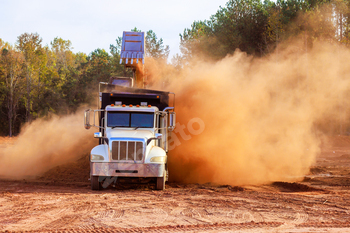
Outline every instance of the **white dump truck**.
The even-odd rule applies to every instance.
[[[167,156],[169,144],[169,137],[175,126],[175,93],[131,87],[127,85],[118,85],[123,78],[111,78],[110,83],[100,83],[99,92],[98,110],[89,109],[85,111],[84,124],[86,129],[92,127],[96,127],[100,130],[94,134],[94,137],[99,139],[99,144],[91,150],[90,159],[90,172],[91,186],[92,190],[100,190],[102,181],[121,178],[152,178],[156,185],[156,190],[163,190],[168,176]],[[129,57],[129,61],[134,64],[138,64],[138,59],[143,60],[143,55],[125,54],[125,43],[129,37],[123,37],[124,56]],[[140,69],[136,66],[134,73]]]

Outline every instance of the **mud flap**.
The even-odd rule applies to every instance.
[[[156,190],[164,190],[165,188],[165,183],[167,178],[167,174],[166,170],[164,170],[163,175],[162,177],[157,177],[156,180]]]
[[[100,190],[100,186],[99,177],[97,176],[91,176],[91,189],[94,190]]]

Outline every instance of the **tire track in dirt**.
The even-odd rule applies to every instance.
[[[116,219],[121,218],[124,214],[125,210],[115,209],[111,209],[107,210],[99,212],[98,217],[100,219]]]
[[[110,228],[112,227],[106,224],[105,224],[98,219],[92,218],[94,217],[90,217],[86,219],[85,219],[81,222],[84,222],[77,227],[80,228],[84,230],[89,230],[97,228]],[[85,232],[86,231],[82,231],[80,232]],[[79,232],[81,231],[77,231]]]
[[[38,228],[43,230],[48,229],[59,229],[64,228],[68,226],[74,226],[78,222],[80,222],[82,218],[87,216],[92,210],[93,206],[88,203],[90,202],[81,202],[83,201],[77,202],[71,198],[63,198],[57,199],[51,198],[53,199],[41,199],[43,204],[49,205],[53,205],[49,211],[46,211],[40,215],[46,219],[38,224],[41,226]],[[26,226],[31,226],[27,222]],[[37,223],[34,227],[38,227]]]
[[[270,200],[270,202],[265,202],[262,200],[258,206],[255,206],[253,203],[249,204],[250,208],[247,208],[247,212],[257,215],[258,213],[260,216],[262,221],[268,221],[281,222],[281,229],[288,228],[292,228],[298,225],[307,221],[309,217],[302,204],[296,199],[292,199],[288,197],[279,197],[277,196]],[[266,194],[261,194],[263,199],[271,197],[265,197],[271,194],[265,193]],[[277,203],[273,201],[278,201]],[[262,197],[258,197],[258,199]],[[254,212],[251,210],[255,210]]]
[[[230,211],[227,215],[230,219],[230,222],[234,223],[238,223],[255,222],[260,222],[256,220],[253,215],[249,210],[232,210],[234,211]]]
[[[48,224],[43,227],[45,230],[45,228],[50,229],[58,229],[66,227],[68,225],[74,225],[75,221],[79,219],[80,216],[74,214],[72,215],[67,215],[63,216],[56,220],[52,221]]]
[[[211,223],[213,222],[209,219],[205,217],[209,216],[205,214],[203,216],[203,213],[206,213],[201,209],[199,210],[191,208],[185,208],[179,213],[186,218],[192,219],[198,221],[196,222],[205,223]],[[202,211],[202,215],[201,213]]]
[[[166,232],[203,232],[216,231],[214,232],[223,231],[231,231],[251,229],[275,229],[282,224],[277,222],[261,223],[250,222],[248,223],[226,223],[204,224],[180,225],[167,225],[163,226],[141,227],[126,228],[110,227],[99,227],[93,226],[89,228],[83,229],[70,228],[62,229],[59,231],[66,232],[84,233],[111,232],[123,232],[127,233],[136,232],[155,232],[159,233]],[[42,232],[56,232],[54,231],[39,231]],[[37,231],[28,231],[31,232],[39,232]]]
[[[17,222],[17,220],[14,216],[11,210],[12,210],[15,204],[13,203],[9,204],[10,201],[11,203],[11,197],[7,197],[8,194],[2,194],[3,197],[0,197],[0,230],[5,229],[6,226],[13,224]]]
[[[93,229],[98,226],[101,227],[114,227],[119,224],[119,219],[123,217],[125,213],[125,209],[117,209],[111,208],[109,209],[102,210],[97,213],[97,214],[90,216],[85,216],[85,219],[83,215],[80,217],[83,218],[78,226],[79,228],[86,229]]]

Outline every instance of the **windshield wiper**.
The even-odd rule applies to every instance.
[[[139,126],[138,126],[133,129],[135,130],[139,128],[141,127]]]

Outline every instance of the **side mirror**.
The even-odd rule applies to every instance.
[[[95,132],[94,134],[94,138],[102,138],[102,132]]]
[[[102,136],[102,132],[95,132],[94,134],[94,138],[102,139],[100,138],[104,139],[102,140],[103,143],[103,140],[108,144],[109,144],[109,142],[108,138]]]
[[[90,109],[86,110],[85,109],[84,116],[84,125],[85,129],[89,129],[91,128],[90,121]]]
[[[168,129],[169,131],[173,131],[175,127],[176,123],[176,113],[174,112],[169,112],[169,124]]]

